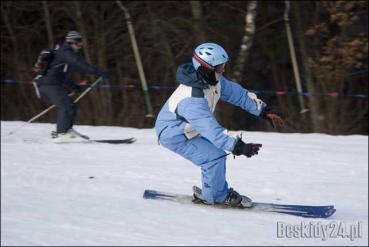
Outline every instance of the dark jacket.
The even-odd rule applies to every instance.
[[[70,73],[75,69],[77,69],[83,73],[88,74],[93,74],[99,76],[103,75],[103,70],[100,69],[93,65],[86,63],[81,57],[78,53],[74,52],[72,48],[69,44],[65,42],[56,52],[54,59],[51,63],[50,68],[47,72],[47,74],[36,80],[38,85],[38,86],[45,85],[59,85],[66,84],[70,86],[74,86],[74,82],[69,78]]]

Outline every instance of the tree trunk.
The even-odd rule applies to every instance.
[[[245,17],[245,31],[243,36],[242,39],[239,52],[233,69],[233,77],[232,79],[236,81],[241,81],[243,77],[244,69],[245,65],[249,52],[249,50],[251,46],[255,31],[255,19],[256,15],[257,1],[250,1],[248,5],[247,11]]]
[[[1,14],[3,18],[5,26],[9,34],[10,38],[12,42],[13,52],[12,59],[13,57],[13,63],[12,65],[15,77],[19,84],[20,94],[18,98],[26,101],[18,105],[18,109],[16,110],[18,119],[23,116],[30,117],[29,115],[34,113],[35,109],[34,105],[29,96],[28,98],[30,92],[28,88],[29,85],[26,85],[25,80],[24,73],[21,69],[27,66],[24,66],[21,58],[19,53],[20,51],[20,46],[19,46],[15,31],[9,19],[8,12],[4,8],[3,4],[1,4]],[[22,105],[23,104],[29,105],[32,108],[31,111],[24,108]],[[21,109],[25,109],[26,111],[24,114]]]
[[[89,43],[87,33],[85,26],[84,19],[83,21],[82,13],[79,1],[74,1],[74,5],[75,9],[76,19],[75,21],[79,32],[81,33],[82,37],[83,46],[84,54],[88,63],[92,64],[91,54],[89,50]]]
[[[126,124],[126,117],[128,101],[128,97],[127,88],[123,87],[127,84],[126,83],[123,77],[122,68],[122,63],[120,59],[117,59],[116,64],[117,82],[118,80],[119,84],[118,86],[122,86],[117,89],[121,92],[120,95],[119,99],[117,99],[117,101],[119,100],[120,109],[121,110],[117,111],[117,123],[124,125]]]
[[[295,2],[291,2],[292,8],[295,10],[291,12],[293,12],[296,26],[296,32],[297,36],[298,44],[300,48],[300,53],[302,60],[302,68],[306,85],[308,92],[315,95],[316,91],[314,84],[315,84],[314,79],[314,73],[308,64],[308,58],[304,34],[304,26],[302,25],[300,8],[301,4]],[[310,113],[311,123],[311,132],[321,132],[322,129],[320,117],[321,114],[320,109],[320,101],[318,97],[309,97],[308,104]]]
[[[48,38],[49,47],[52,48],[54,45],[54,40],[53,35],[51,22],[50,18],[49,9],[46,1],[44,0],[42,2],[44,15],[45,25],[47,30]]]
[[[96,29],[95,35],[96,45],[98,48],[96,52],[98,66],[105,69],[107,67],[106,48],[105,30],[104,21],[105,8],[106,4],[104,3],[96,3],[96,15],[94,19],[95,23],[94,26]],[[100,88],[97,90],[99,101],[99,105],[98,112],[100,113],[100,117],[98,119],[98,124],[107,124],[111,122],[112,118],[112,113],[111,100],[112,98],[111,89]]]
[[[205,42],[205,30],[203,30],[202,20],[203,16],[202,7],[201,1],[190,1],[191,8],[193,19],[193,27],[196,43],[197,41],[198,45]]]
[[[239,82],[243,79],[244,67],[249,53],[249,49],[251,46],[255,31],[255,19],[256,15],[257,1],[250,1],[247,7],[247,10],[245,16],[245,31],[241,43],[239,52],[237,57],[234,63],[235,64],[232,75],[232,80]],[[234,106],[223,105],[223,110],[225,114],[222,114],[222,123],[229,128],[232,128],[231,124],[236,121],[232,121],[232,117],[235,111]]]
[[[92,54],[90,50],[90,43],[87,31],[87,28],[83,18],[80,2],[75,0],[73,3],[75,15],[75,21],[78,31],[82,34],[83,50],[84,56],[87,63],[92,64]],[[92,123],[87,124],[98,124],[101,117],[99,115],[101,107],[100,103],[101,99],[99,92],[92,92],[88,100],[84,103],[88,109],[88,112],[85,112],[82,118],[88,119],[88,115],[92,115]],[[87,78],[92,82],[95,78],[90,74]],[[102,90],[97,87],[95,90],[96,91]],[[94,28],[96,27],[91,27]]]

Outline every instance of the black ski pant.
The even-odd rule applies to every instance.
[[[38,87],[42,99],[48,103],[56,106],[58,112],[57,119],[57,127],[56,131],[59,133],[63,133],[68,131],[73,125],[75,121],[77,107],[72,98],[68,94],[67,90],[61,85],[42,85]]]

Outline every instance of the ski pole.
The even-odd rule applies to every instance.
[[[102,77],[100,77],[93,83],[83,92],[74,100],[74,103],[78,102],[79,100],[97,85],[102,79]]]
[[[55,105],[52,105],[46,109],[29,120],[24,124],[13,130],[8,133],[8,135],[10,135],[14,134],[14,132],[22,128],[27,125],[27,124],[32,122],[40,117],[55,107]],[[102,80],[102,77],[100,77],[93,83],[82,93],[74,100],[74,103],[78,102],[81,98],[85,95],[94,87]],[[72,93],[68,95],[70,96],[74,94]]]

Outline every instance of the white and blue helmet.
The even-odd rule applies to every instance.
[[[192,63],[196,71],[201,65],[211,71],[215,70],[215,66],[226,63],[228,60],[228,55],[224,48],[217,44],[213,43],[205,43],[200,45],[196,48],[192,57]]]

